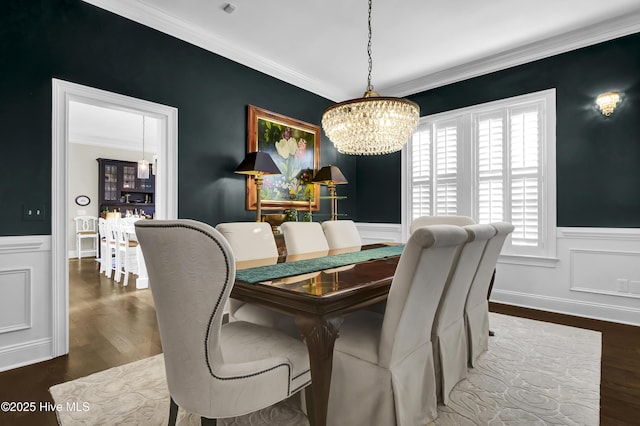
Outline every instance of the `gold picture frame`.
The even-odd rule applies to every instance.
[[[319,211],[320,186],[310,183],[313,177],[319,168],[320,160],[320,126],[292,118],[251,105],[248,105],[247,152],[255,152],[259,151],[269,153],[280,170],[282,174],[278,175],[264,175],[264,180],[261,192],[261,209],[266,210],[279,210],[291,208],[303,210]],[[256,191],[254,179],[248,178],[246,186],[246,210],[256,210]]]

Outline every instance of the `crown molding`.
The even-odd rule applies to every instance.
[[[534,61],[628,35],[640,32],[640,12],[629,14],[615,18],[584,28],[575,30],[520,47],[433,73],[399,84],[386,87],[382,89],[388,96],[406,96],[449,84]]]
[[[347,92],[338,87],[320,82],[315,78],[275,62],[266,57],[233,45],[233,41],[220,37],[214,36],[204,31],[148,5],[138,1],[124,0],[82,0],[85,2],[162,32],[246,66],[293,85],[334,101],[348,97]]]
[[[640,12],[636,12],[608,20],[589,27],[575,30],[480,59],[442,70],[402,83],[379,88],[389,96],[405,96],[486,74],[595,44],[638,32],[640,32]],[[233,41],[209,34],[140,1],[120,0],[82,0],[87,3],[116,14],[162,32],[303,89],[337,102],[352,97],[349,91],[338,87],[277,63],[266,57],[233,45]]]

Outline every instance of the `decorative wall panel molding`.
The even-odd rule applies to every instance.
[[[640,298],[640,252],[613,251],[603,250],[573,249],[570,252],[570,265],[571,277],[570,286],[571,290],[613,295],[623,297]]]
[[[0,256],[4,253],[14,253],[29,252],[43,250],[50,250],[50,240],[48,237],[38,236],[12,236],[10,237],[0,237]]]
[[[0,237],[0,372],[52,358],[52,268],[51,236],[47,235]]]
[[[24,329],[31,328],[32,324],[31,311],[32,302],[31,297],[31,284],[32,268],[25,268],[23,269],[0,269],[0,334]]]

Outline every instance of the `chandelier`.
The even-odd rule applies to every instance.
[[[404,145],[416,129],[419,119],[419,106],[415,103],[406,99],[391,97],[384,97],[375,92],[371,83],[372,62],[371,49],[371,10],[372,0],[368,1],[368,43],[367,47],[368,61],[368,81],[366,90],[362,98],[357,98],[339,103],[328,108],[323,112],[322,121],[322,126],[326,134],[340,153],[358,155],[374,155],[391,153],[401,150]]]
[[[142,159],[137,161],[137,175],[138,179],[149,179],[149,162],[145,158],[145,117],[143,114],[142,121]]]

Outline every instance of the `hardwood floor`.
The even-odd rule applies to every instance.
[[[98,279],[97,264],[92,260],[70,260],[70,286],[69,290],[70,318],[70,354],[52,360],[0,373],[0,401],[53,402],[48,391],[50,386],[160,353],[161,348],[152,299],[149,290],[136,290],[133,277],[126,288],[101,275]],[[640,327],[636,327],[492,303],[491,310],[496,312],[595,330],[602,332],[601,426],[640,425]],[[0,413],[0,425],[57,425],[55,413],[38,410],[33,413]]]

